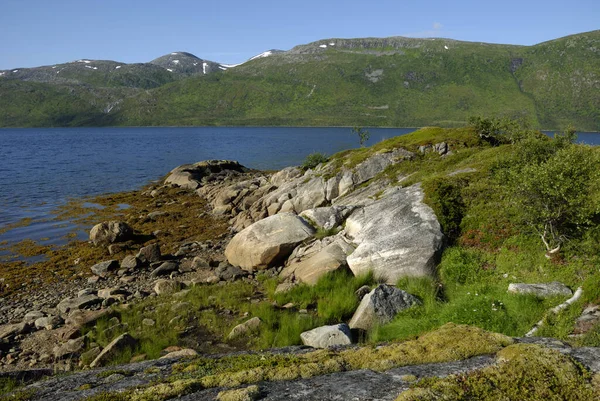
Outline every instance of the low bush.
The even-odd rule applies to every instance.
[[[328,157],[326,154],[322,153],[315,152],[308,155],[303,162],[301,166],[303,170],[313,169],[322,163],[326,163],[328,161]]]

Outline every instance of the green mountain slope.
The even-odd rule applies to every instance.
[[[461,125],[472,115],[493,115],[525,118],[538,128],[559,129],[570,123],[580,130],[600,130],[600,31],[594,31],[527,47],[466,42],[443,39],[414,39],[404,38],[330,39],[299,46],[289,51],[255,59],[225,71],[215,67],[210,74],[179,78],[153,86],[139,85],[140,90],[125,92],[106,83],[102,91],[77,91],[82,95],[65,106],[66,110],[81,108],[86,101],[94,118],[71,118],[69,124],[119,125],[347,125],[388,126]],[[0,114],[0,126],[48,125],[57,118],[50,116],[45,124],[42,110],[47,109],[56,88],[48,87],[49,94],[41,99],[29,96],[23,101],[28,107],[12,112],[10,121]],[[0,109],[6,105],[5,98],[16,96],[5,79],[0,79]],[[36,113],[40,117],[32,120],[29,113]],[[93,92],[92,101],[83,94]]]

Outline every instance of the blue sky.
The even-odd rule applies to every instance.
[[[420,37],[443,37],[461,40],[529,45],[576,33],[600,29],[600,0],[520,0],[434,1],[370,0],[319,1],[313,0],[288,1],[236,0],[187,1],[183,0],[2,0],[0,7],[0,69],[54,64],[83,58],[115,60],[125,62],[146,62],[172,51],[188,51],[202,58],[224,63],[237,63],[268,49],[289,49],[296,45],[329,38],[405,36]]]

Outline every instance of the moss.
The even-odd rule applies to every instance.
[[[413,400],[465,399],[494,400],[516,399],[523,400],[595,400],[600,394],[589,373],[569,357],[554,350],[531,344],[516,344],[507,347],[497,353],[498,364],[467,374],[454,375],[443,379],[427,379],[420,382],[412,389],[400,395],[396,401]]]
[[[88,390],[94,387],[93,386],[93,385],[89,383],[85,383],[87,384],[83,384],[76,388],[76,391],[81,391]]]
[[[253,385],[248,387],[239,389],[222,391],[217,396],[217,400],[222,401],[250,401],[257,400],[260,395],[260,391],[259,386]]]
[[[200,390],[202,388],[198,381],[194,379],[183,379],[167,383],[162,383],[150,386],[146,388],[132,392],[127,399],[133,401],[160,401],[178,397]]]

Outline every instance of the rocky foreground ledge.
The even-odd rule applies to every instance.
[[[465,326],[447,326],[412,342],[363,348],[352,345],[361,334],[392,319],[400,311],[420,303],[418,298],[393,286],[400,277],[433,277],[445,239],[433,210],[423,202],[424,194],[420,184],[401,186],[409,178],[395,172],[398,165],[416,157],[418,153],[434,151],[444,158],[454,152],[446,143],[439,143],[413,151],[395,147],[332,160],[309,169],[291,167],[272,174],[253,171],[233,161],[206,161],[173,169],[163,181],[140,194],[153,207],[132,218],[145,222],[164,221],[183,230],[192,222],[177,222],[181,215],[164,211],[166,206],[174,204],[227,227],[218,237],[203,241],[176,240],[170,226],[150,232],[137,232],[125,221],[109,220],[99,223],[90,231],[90,243],[108,257],[89,263],[71,282],[48,285],[32,296],[35,301],[4,299],[4,324],[0,326],[0,368],[8,373],[0,375],[31,383],[58,370],[87,369],[70,375],[38,381],[16,391],[20,399],[161,400],[170,398],[236,400],[254,399],[355,400],[393,400],[405,391],[421,399],[435,399],[471,377],[493,377],[504,370],[542,371],[540,380],[562,380],[566,368],[569,383],[592,393],[589,375],[597,377],[599,349],[573,349],[563,343],[545,340],[512,339]],[[113,313],[152,297],[167,297],[173,308],[188,309],[190,288],[239,281],[257,284],[261,274],[279,278],[278,292],[286,292],[300,284],[314,285],[322,276],[342,269],[356,276],[371,273],[380,285],[358,289],[356,295],[360,302],[350,321],[302,332],[301,339],[306,346],[263,353],[222,354],[223,350],[237,351],[236,341],[251,337],[262,323],[259,318],[249,318],[232,329],[228,337],[186,348],[165,348],[163,359],[105,368],[119,352],[135,346],[135,332],[158,323],[147,317],[130,334]],[[88,329],[103,318],[113,324],[102,334],[113,339],[106,347],[88,343]],[[427,377],[450,377],[439,382],[438,394],[420,390],[416,383]],[[255,293],[248,300],[254,304],[267,301],[265,294]],[[168,324],[190,331],[177,315]],[[222,309],[217,312],[223,320],[230,319],[231,311]],[[571,294],[571,290],[557,283],[558,294]],[[466,169],[451,174],[471,174],[474,170]]]

